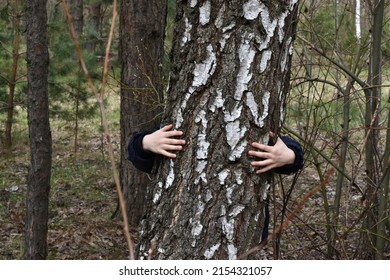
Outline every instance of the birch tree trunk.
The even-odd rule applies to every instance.
[[[241,1],[178,1],[175,31],[171,60],[171,77],[164,123],[173,123],[175,128],[183,131],[188,144],[175,160],[162,159],[157,170],[157,177],[151,188],[152,194],[147,217],[143,220],[139,248],[140,258],[149,257],[157,259],[234,259],[259,243],[264,225],[264,205],[272,178],[270,174],[258,176],[251,167],[247,151],[252,140],[268,143],[268,130],[277,132],[281,124],[286,94],[288,90],[293,40],[297,17],[298,1],[261,1],[257,0]],[[153,253],[147,253],[151,247]]]
[[[361,1],[359,0],[355,0],[355,35],[358,46],[359,45],[361,44]]]

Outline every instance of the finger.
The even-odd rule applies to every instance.
[[[168,138],[167,140],[166,138],[165,144],[176,145],[185,145],[186,141],[185,143],[185,140],[177,139],[172,139]]]
[[[253,150],[249,151],[249,155],[256,157],[265,159],[267,158],[271,158],[271,154],[267,152],[251,151]]]
[[[267,145],[262,144],[255,142],[254,141],[251,145],[255,148],[266,151],[270,151],[271,147]]]
[[[162,148],[166,151],[178,151],[182,150],[182,146],[180,145],[164,145]]]
[[[256,174],[261,174],[271,170],[273,168],[272,166],[269,166],[256,170]]]
[[[274,164],[273,160],[269,159],[265,160],[259,161],[255,161],[251,162],[251,165],[255,167],[263,167],[265,168],[266,166],[270,166]]]
[[[176,154],[165,151],[167,150],[163,150],[159,153],[162,155],[169,158],[176,158]]]
[[[159,149],[159,154],[170,158],[175,158],[176,156],[176,154],[174,153],[169,152],[175,149],[172,149],[167,146],[164,146]]]
[[[161,131],[165,131],[163,132],[171,130],[173,126],[173,124],[167,124],[169,125],[165,125],[162,129],[161,127]]]
[[[278,138],[277,134],[271,131],[269,131],[269,136],[272,138]]]
[[[168,138],[172,137],[181,136],[183,135],[183,132],[181,131],[174,130],[172,131],[166,131],[166,135],[164,135]]]
[[[271,165],[261,166],[256,170],[256,174],[264,173],[273,169],[276,167],[274,164],[269,164]]]

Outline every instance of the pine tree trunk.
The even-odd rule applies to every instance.
[[[74,27],[77,35],[80,36],[83,34],[84,25],[83,6],[83,0],[68,0],[70,8],[70,12],[72,16],[73,20]]]
[[[9,92],[7,108],[7,117],[5,133],[5,148],[10,149],[12,145],[12,130],[14,110],[14,100],[16,83],[18,70],[19,58],[20,54],[19,53],[20,48],[21,32],[20,28],[21,20],[21,6],[19,0],[14,0],[16,1],[11,2],[12,8],[15,14],[12,21],[13,31],[13,41],[12,62],[11,73],[9,81]]]
[[[161,119],[162,103],[162,60],[164,52],[164,41],[166,14],[166,0],[151,0],[134,1],[126,0],[121,2],[120,27],[120,41],[122,69],[121,80],[121,167],[121,183],[127,203],[127,210],[130,224],[137,227],[144,211],[146,187],[150,180],[147,175],[134,168],[128,161],[127,148],[128,142],[134,132],[153,128],[159,124]]]
[[[47,255],[48,210],[51,172],[51,158],[52,144],[49,120],[48,101],[48,71],[49,61],[47,31],[47,21],[46,0],[29,0],[27,3],[27,51],[28,73],[28,120],[31,156],[31,164],[28,176],[26,206],[27,204],[26,217],[26,229],[25,242],[26,246],[25,259],[45,259]]]
[[[149,257],[157,259],[234,259],[259,244],[264,224],[264,205],[272,178],[271,174],[260,176],[255,174],[247,154],[251,142],[256,141],[267,143],[269,130],[277,132],[281,124],[285,99],[288,89],[293,40],[297,17],[297,1],[229,1],[218,0],[214,1],[178,1],[173,48],[171,56],[172,64],[170,86],[164,123],[173,123],[175,128],[183,131],[188,144],[175,160],[162,159],[157,173],[157,177],[151,188],[152,194],[147,217],[143,220],[141,240],[139,246],[140,258],[148,257],[151,242],[155,241],[156,247]]]
[[[89,6],[89,17],[90,25],[92,30],[92,34],[89,35],[87,39],[86,45],[86,49],[90,52],[95,52],[98,39],[97,35],[99,34],[100,30],[101,12],[101,8],[102,4],[100,3],[90,3]]]
[[[77,35],[80,41],[84,41],[82,39],[84,26],[83,5],[83,0],[68,0],[70,7],[70,12],[73,19],[74,28]],[[79,90],[81,87],[81,80],[82,74],[81,76],[82,70],[80,65],[79,72],[76,79],[78,84],[76,89],[74,91],[75,104],[75,108],[74,113],[75,113],[74,126],[74,153],[76,154],[78,150],[78,146],[79,124],[79,118],[80,98],[80,94]],[[78,61],[78,59],[75,60]]]

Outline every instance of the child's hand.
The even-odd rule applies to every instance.
[[[142,141],[143,149],[158,154],[160,154],[169,158],[176,158],[176,154],[169,152],[170,151],[177,151],[182,150],[182,146],[185,145],[185,141],[180,139],[173,139],[173,137],[178,137],[183,135],[183,131],[171,131],[173,125],[167,125],[151,134],[145,135]]]
[[[261,151],[256,151],[252,150],[248,151],[249,155],[254,156],[263,160],[255,161],[251,162],[251,165],[255,167],[260,167],[256,171],[257,174],[263,173],[276,168],[286,165],[293,164],[295,160],[295,155],[294,151],[287,147],[280,137],[278,137],[276,142],[274,146],[265,145],[256,142],[252,143],[253,147],[258,149]],[[274,135],[271,131],[269,136],[274,137]]]

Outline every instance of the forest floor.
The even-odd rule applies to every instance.
[[[97,126],[86,125],[81,126],[77,153],[74,149],[72,125],[61,124],[52,129],[53,139],[53,157],[49,217],[48,246],[48,259],[64,260],[69,259],[106,259],[128,259],[128,249],[120,221],[111,218],[117,206],[117,195],[111,172],[109,159],[102,143],[102,137]],[[331,201],[334,197],[333,184],[335,180],[335,174],[329,175],[330,181],[320,190],[321,180],[312,164],[308,164],[298,176],[290,175],[280,180],[276,178],[277,183],[270,193],[271,205],[271,230],[279,225],[282,208],[286,209],[286,217],[298,208],[302,207],[285,227],[278,246],[273,242],[269,242],[259,254],[259,258],[272,260],[277,250],[281,259],[326,259],[326,228],[323,190]],[[29,164],[28,137],[21,138],[9,154],[1,153],[0,171],[0,260],[23,259],[26,182]],[[342,234],[336,243],[340,259],[358,259],[354,252],[360,245],[361,232],[359,226],[362,205],[361,195],[355,188],[349,188],[342,198],[341,219],[340,225]],[[119,148],[119,134],[113,133],[113,140],[117,159]],[[284,207],[282,202],[292,188],[290,197]],[[363,178],[356,178],[355,182],[359,185],[363,185]]]
[[[107,153],[103,148],[101,132],[90,125],[84,125],[80,130],[77,154],[74,150],[74,143],[72,126],[64,124],[52,129],[53,141],[53,152],[52,177],[50,195],[48,240],[48,259],[128,259],[128,251],[120,220],[110,219],[117,206],[117,195],[111,171],[111,166]],[[20,143],[14,146],[10,154],[1,154],[0,173],[0,259],[19,259],[23,258],[24,243],[26,179],[30,160],[28,143]],[[119,138],[114,132],[113,137],[115,152],[118,153]]]

